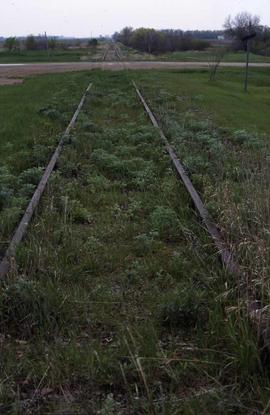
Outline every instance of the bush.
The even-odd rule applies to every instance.
[[[151,215],[151,221],[152,227],[154,231],[158,232],[159,236],[166,239],[176,238],[179,234],[180,228],[180,223],[178,219],[175,211],[169,208],[160,206],[161,207],[157,207]]]
[[[184,287],[166,298],[160,307],[160,317],[163,325],[167,326],[176,327],[180,327],[185,329],[195,327],[199,321],[205,322],[207,318],[207,311],[206,306],[203,300],[202,293],[189,286],[190,287]]]
[[[21,49],[20,48],[20,44],[19,40],[15,37],[10,37],[6,39],[4,43],[4,48],[8,50],[10,52]]]
[[[70,200],[67,196],[63,196],[62,198],[61,196],[61,210],[63,213],[65,217],[65,219],[69,219],[73,222],[79,224],[88,224],[92,221],[92,217],[89,211],[77,200]]]
[[[41,108],[38,112],[39,114],[44,116],[51,120],[51,121],[55,121],[59,120],[61,121],[65,121],[65,119],[63,115],[59,110],[52,108]]]
[[[134,238],[134,243],[135,241],[134,247],[135,251],[138,256],[143,256],[147,255],[153,251],[155,245],[155,241],[153,235],[152,235],[143,234],[139,235]]]
[[[93,151],[92,155],[92,159],[95,163],[103,172],[108,174],[114,178],[120,178],[120,179],[125,177],[130,179],[138,177],[143,173],[141,172],[147,169],[147,168],[152,167],[152,163],[145,160],[141,158],[133,158],[126,160],[122,160],[115,155],[109,153],[102,149],[98,149]]]
[[[13,189],[16,184],[16,177],[10,174],[9,170],[5,167],[0,167],[0,209],[3,209],[7,204],[13,194]]]
[[[105,176],[101,175],[96,175],[94,176],[92,175],[86,178],[88,187],[91,193],[94,193],[102,191],[106,191],[110,190],[111,186],[111,183]]]
[[[39,182],[43,172],[43,169],[39,167],[33,167],[22,172],[19,177],[19,183],[22,184],[28,184],[37,185]]]
[[[244,130],[238,130],[234,131],[232,138],[233,143],[238,144],[244,144],[249,142],[253,137],[248,131]]]

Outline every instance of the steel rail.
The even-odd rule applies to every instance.
[[[115,54],[118,60],[121,61],[122,59],[120,51],[120,49],[117,44],[114,44],[114,48]]]
[[[102,59],[104,61],[106,61],[107,56],[109,51],[109,47],[110,48],[108,44],[108,47],[106,49]]]
[[[109,54],[109,52],[113,52],[116,58],[116,61],[121,61],[121,57],[120,52],[118,46],[114,43],[110,43],[112,44],[108,44],[108,45],[107,49],[106,49],[102,59],[105,62]]]
[[[193,201],[195,206],[203,221],[217,248],[222,260],[225,269],[231,273],[235,273],[239,268],[234,259],[232,254],[227,247],[222,237],[218,228],[212,220],[199,195],[185,171],[184,167],[179,160],[176,155],[172,147],[169,143],[163,131],[160,127],[155,117],[146,102],[135,82],[132,82],[140,99],[143,104],[146,111],[154,127],[158,130],[161,137],[165,144],[167,150],[178,174],[182,180]]]
[[[84,104],[86,98],[92,86],[92,83],[90,83],[81,99],[81,100],[69,124],[62,136],[56,149],[48,164],[46,169],[39,183],[25,212],[23,217],[20,222],[14,234],[7,250],[0,264],[0,278],[4,277],[8,273],[11,268],[12,263],[15,264],[15,259],[16,249],[24,237],[35,210],[38,205],[41,198],[43,194],[51,174],[55,167],[57,161],[59,157],[64,145],[66,140],[69,136],[71,131],[74,127],[77,120],[79,114]]]

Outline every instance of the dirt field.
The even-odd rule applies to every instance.
[[[57,73],[73,71],[79,71],[95,69],[112,70],[118,70],[129,69],[133,70],[146,69],[161,69],[204,68],[209,66],[208,62],[95,62],[97,63],[89,62],[80,62],[78,63],[56,63],[34,64],[6,64],[0,65],[0,84],[5,85],[19,82],[19,80],[13,78],[24,78],[33,75],[51,73]],[[244,63],[222,63],[221,67],[243,67]],[[252,63],[251,67],[270,67],[270,63]]]

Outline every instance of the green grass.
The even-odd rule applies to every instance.
[[[12,52],[12,53],[5,51],[0,51],[0,63],[28,63],[51,62],[75,62],[80,61],[83,55],[87,54],[87,51],[81,49],[77,50],[69,50],[55,51],[51,52],[49,58],[46,51],[30,51]]]
[[[250,77],[249,94],[243,93],[244,71],[240,69],[221,69],[218,74],[217,81],[209,82],[209,70],[204,70],[154,71],[151,75],[146,72],[137,79],[143,79],[144,85],[148,84],[159,93],[160,88],[164,90],[164,99],[166,102],[166,93],[170,94],[167,98],[175,104],[177,108],[185,109],[194,108],[196,113],[196,108],[212,119],[218,125],[222,127],[234,129],[245,129],[256,132],[269,134],[268,112],[269,107],[270,78],[268,69],[250,69]]]
[[[268,237],[269,221],[269,135],[270,131],[267,119],[269,104],[269,94],[270,80],[268,70],[253,70],[250,82],[250,91],[247,95],[241,91],[243,74],[238,70],[220,71],[218,82],[208,82],[208,72],[164,73],[138,76],[138,81],[176,150],[196,187],[201,194],[213,216],[218,223],[244,271],[251,275],[258,288],[258,297],[264,297],[266,304],[269,302],[267,286],[270,265],[268,251],[269,241]]]
[[[50,62],[54,63],[65,62],[77,62],[89,60],[102,60],[102,56],[104,52],[104,48],[107,45],[102,43],[95,49],[89,48],[67,49],[57,49],[53,51],[50,51],[49,56],[47,51],[30,51],[24,50],[12,52],[9,52],[5,50],[0,50],[0,64],[4,64],[29,63],[43,63]]]
[[[254,198],[259,205],[250,205],[250,194],[245,192],[247,184],[267,184],[262,153],[267,155],[268,145],[267,135],[254,135],[255,124],[240,108],[244,104],[249,112],[254,111],[260,121],[258,131],[268,133],[267,117],[259,117],[268,104],[269,76],[266,71],[258,71],[251,83],[253,100],[240,92],[240,71],[223,71],[215,84],[209,84],[207,71],[191,72],[163,71],[116,73],[93,71],[88,74],[71,74],[34,78],[25,85],[26,92],[44,80],[49,84],[55,80],[54,89],[61,82],[76,82],[78,96],[89,79],[95,84],[86,102],[75,131],[65,147],[59,164],[51,179],[26,239],[17,252],[17,270],[0,284],[0,339],[1,345],[0,386],[0,412],[4,414],[88,413],[113,414],[238,414],[267,413],[269,382],[267,366],[260,361],[260,347],[245,316],[245,304],[240,301],[237,282],[221,269],[216,250],[193,210],[185,189],[177,179],[159,136],[151,125],[131,84],[132,77],[136,79],[212,213],[220,222],[225,235],[229,232],[238,238],[243,268],[250,264],[243,254],[255,248],[253,262],[262,270],[255,246],[262,247],[260,229],[266,229],[258,192]],[[227,86],[232,87],[238,103],[232,118]],[[13,86],[14,102],[23,86]],[[268,299],[267,292],[263,296],[259,280],[258,293],[264,300]],[[239,210],[228,211],[232,201]],[[40,93],[36,100],[43,105],[43,99]],[[26,134],[21,136],[22,146],[26,139]]]
[[[76,49],[51,51],[49,57],[46,51],[28,51],[24,50],[19,52],[9,52],[4,50],[0,51],[0,64],[24,63],[69,62],[92,61],[101,61],[107,44],[100,44],[97,50],[85,49],[86,48]],[[119,45],[122,53],[122,58],[127,61],[149,61],[147,60],[168,61],[197,62],[208,62],[211,57],[211,50],[201,51],[194,51],[176,52],[157,55],[153,55],[139,52],[134,49]],[[246,54],[242,52],[230,52],[225,55],[223,62],[239,62],[244,63],[246,60]],[[254,54],[250,54],[250,61],[253,63],[270,63],[270,57]]]
[[[64,131],[72,116],[87,85],[88,75],[67,74],[63,75],[48,75],[33,79],[27,79],[21,86],[1,86],[0,115],[0,244],[0,252],[4,249],[16,223],[26,205],[29,198],[58,142],[60,133]]]
[[[211,57],[211,50],[207,51],[195,51],[177,52],[169,53],[162,55],[158,55],[157,59],[168,61],[199,62],[208,62]],[[228,52],[224,57],[223,62],[246,62],[246,54],[243,52]],[[250,56],[250,62],[255,63],[259,63],[270,62],[270,57],[254,54],[252,53]]]

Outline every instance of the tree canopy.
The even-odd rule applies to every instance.
[[[256,53],[269,54],[270,52],[270,28],[266,26],[260,25],[260,17],[246,12],[238,13],[233,19],[231,16],[228,16],[224,24],[225,34],[233,40],[233,48],[237,50],[245,49],[246,45],[243,39],[247,36],[251,34],[256,34],[256,38],[252,42],[251,46],[251,50]]]
[[[198,39],[190,33],[184,32],[180,30],[156,30],[152,28],[141,28],[134,30],[130,27],[126,27],[119,33],[114,33],[114,40],[118,41],[129,47],[148,53],[159,53],[179,51],[190,50],[202,50],[210,46],[208,41]]]
[[[19,49],[20,45],[20,44],[17,38],[15,37],[10,37],[6,39],[4,43],[4,48],[11,52],[15,50]]]

